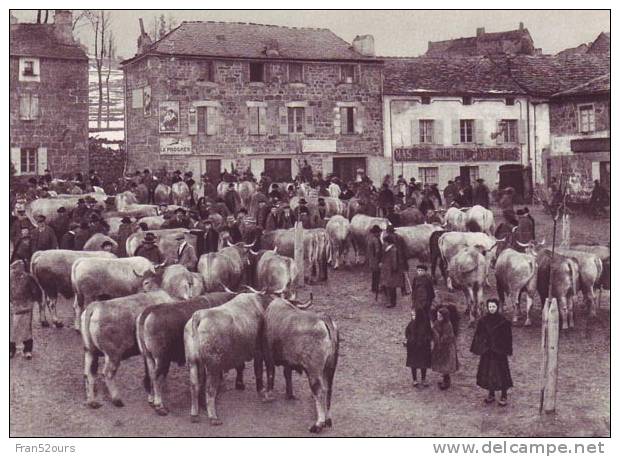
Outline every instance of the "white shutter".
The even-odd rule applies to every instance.
[[[451,130],[452,144],[455,145],[460,144],[460,120],[458,119],[452,119],[451,122]]]
[[[251,159],[250,162],[251,171],[257,180],[260,178],[260,174],[265,171],[264,170],[264,159]]]
[[[23,120],[30,120],[30,94],[27,93],[25,94],[20,95],[19,99],[20,107],[20,119]]]
[[[420,132],[419,128],[420,124],[420,120],[418,119],[413,119],[411,122],[411,143],[412,145],[419,144],[420,142]]]
[[[445,144],[444,143],[443,132],[443,121],[438,119],[433,121],[433,136],[434,136],[433,140],[434,144],[441,145]]]
[[[259,134],[262,135],[266,135],[267,133],[267,108],[265,107],[259,107],[258,109],[259,123]]]
[[[294,159],[292,159],[291,162],[291,177],[294,179],[296,177],[299,172],[299,165],[298,160]]]
[[[218,133],[219,125],[219,117],[218,108],[214,106],[208,106],[206,110],[207,112],[207,124],[206,135],[215,135]]]
[[[40,175],[42,175],[44,172],[48,167],[47,152],[47,148],[45,147],[39,147],[37,151],[37,166],[36,173]]]
[[[18,147],[11,147],[11,161],[15,167],[16,175],[20,175],[21,173],[21,149]]]
[[[282,106],[280,107],[279,108],[279,133],[282,135],[288,135],[288,109],[286,106]]]
[[[259,135],[259,108],[251,106],[248,109],[248,131],[249,135]]]
[[[518,125],[518,133],[519,143],[524,144],[526,143],[527,139],[527,128],[525,120],[519,120]]]
[[[315,134],[314,113],[313,107],[309,106],[307,106],[304,111],[305,111],[305,127],[304,125],[305,130],[304,133],[307,134]]]
[[[342,134],[344,132],[346,135],[349,131],[348,119],[347,110],[349,108],[343,107],[342,106],[339,110],[340,118],[340,130]]]
[[[190,106],[188,113],[188,134],[191,135],[195,135],[197,134],[198,124],[197,114],[198,110],[195,106]]]
[[[32,120],[37,119],[39,116],[39,98],[38,94],[31,94],[30,103],[30,117],[28,117]]]
[[[363,134],[364,128],[364,123],[365,111],[364,107],[360,105],[354,108],[354,129],[356,134]]]
[[[333,172],[333,158],[331,157],[327,157],[322,159],[322,173],[323,177],[324,177]]]
[[[334,132],[337,136],[341,134],[341,112],[339,107],[335,107],[334,110],[334,122],[333,120],[334,128]]]
[[[474,120],[474,139],[476,144],[480,145],[484,145],[485,143],[485,134],[486,136],[484,120],[480,119],[476,119],[478,120]]]

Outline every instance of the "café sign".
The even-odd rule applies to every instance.
[[[515,147],[507,148],[494,147],[474,148],[426,148],[411,147],[407,148],[396,148],[394,151],[394,160],[397,162],[473,162],[496,161],[516,162],[520,161],[520,153],[519,148]]]

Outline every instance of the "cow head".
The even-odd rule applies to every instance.
[[[515,243],[522,248],[524,248],[524,253],[531,255],[536,256],[539,251],[543,248],[545,243],[545,239],[539,242],[535,240],[532,240],[527,243],[522,243],[515,239]]]

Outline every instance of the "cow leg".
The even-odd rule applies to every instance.
[[[75,315],[74,320],[74,329],[79,332],[80,332],[80,317],[84,300],[84,298],[82,294],[76,293],[74,300],[73,306]]]
[[[154,368],[152,367],[153,361],[151,357],[145,356],[143,358],[144,365],[144,369],[143,386],[147,395],[147,402],[152,408],[154,404],[154,388],[153,390]]]
[[[52,322],[53,322],[55,327],[57,328],[61,328],[64,326],[61,320],[58,318],[57,313],[57,307],[58,295],[57,297],[50,300],[49,300],[48,304],[49,308],[52,318]]]
[[[574,317],[574,300],[575,298],[576,297],[572,296],[567,299],[568,307],[568,322],[569,328],[574,328],[575,324]]]
[[[98,356],[90,351],[86,350],[84,352],[84,376],[86,395],[87,405],[91,408],[96,409],[102,406],[96,399],[96,377],[98,369]]]
[[[212,372],[210,371],[206,373],[206,399],[207,415],[210,421],[210,425],[221,425],[222,421],[217,417],[216,406],[216,400],[219,382],[222,374],[221,370],[215,370]]]
[[[122,407],[125,405],[120,398],[119,392],[115,382],[115,376],[120,364],[120,360],[114,359],[108,355],[105,355],[105,363],[103,371],[104,379],[106,385],[112,401],[113,406]]]
[[[241,364],[236,368],[236,372],[235,389],[243,391],[245,388],[243,376],[244,368],[245,368],[245,364]]]
[[[286,399],[289,400],[295,400],[296,398],[294,395],[293,391],[292,378],[292,368],[285,366],[284,369],[284,375],[286,387]]]
[[[558,299],[559,310],[562,321],[562,329],[564,330],[568,329],[568,309],[567,298],[565,297],[561,297],[563,298]]]
[[[533,305],[533,300],[529,293],[525,291],[526,305],[526,319],[524,325],[525,327],[531,326],[532,322],[531,324],[530,312]]]
[[[310,386],[315,402],[317,417],[315,424],[313,424],[309,430],[312,433],[320,433],[325,426],[326,414],[326,403],[325,388],[319,376],[315,376],[308,374],[308,378]]]
[[[161,416],[167,415],[168,411],[163,402],[162,396],[163,388],[170,364],[170,360],[155,360],[151,359],[152,363],[151,371],[152,373],[151,377],[153,385],[152,387],[153,393],[153,405],[157,414]]]
[[[39,303],[39,315],[41,327],[45,327],[43,328],[49,327],[49,323],[47,319],[46,312],[46,310],[47,304],[49,300],[49,297],[44,291],[42,295],[42,299]]]
[[[439,257],[436,255],[432,255],[431,262],[431,277],[434,285],[435,283],[436,285],[436,270],[437,264]]]
[[[520,309],[520,301],[519,299],[520,295],[517,291],[517,293],[516,297],[514,296],[512,290],[507,296],[507,302],[512,302],[513,319],[512,320],[514,324],[518,323],[520,315],[521,310]],[[507,306],[510,306],[510,303],[507,303]]]
[[[593,287],[589,287],[586,293],[583,294],[585,302],[589,312],[589,316],[592,318],[596,318],[597,314],[597,310],[595,304],[594,288]]]
[[[191,401],[190,414],[191,422],[196,423],[200,421],[199,414],[199,399],[201,387],[199,371],[203,368],[197,362],[192,360],[193,361],[189,361],[190,381],[190,393]]]

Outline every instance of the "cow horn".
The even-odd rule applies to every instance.
[[[166,265],[166,261],[164,260],[165,261],[159,264],[154,264],[154,269],[158,269],[164,267]]]
[[[136,269],[132,269],[132,271],[136,277],[141,278],[143,278],[144,275],[140,275],[134,270]]]
[[[230,241],[231,240],[227,238],[226,241],[228,246],[230,247],[234,247],[234,243],[233,245]]]
[[[306,302],[302,303],[295,301],[294,303],[297,308],[302,310],[307,309],[312,305],[313,299],[313,295],[314,294],[310,293],[310,298]]]
[[[254,247],[257,241],[256,239],[252,244],[244,244],[245,249],[246,248],[250,248]]]
[[[530,244],[529,243],[525,243],[525,244],[520,242],[517,240],[515,240],[518,245],[525,248],[530,246]]]
[[[284,292],[286,289],[286,287],[281,288],[283,289],[273,291],[272,293],[275,295],[281,296]]]
[[[255,290],[257,289],[255,289],[248,285],[244,285],[241,287],[244,287],[249,290],[249,291],[253,293],[259,294],[262,292]]]
[[[230,293],[235,293],[227,287],[223,282],[219,281],[218,281],[219,283],[223,288],[225,292]]]
[[[507,236],[501,239],[496,239],[496,243],[495,244],[502,242],[505,242],[508,238]]]
[[[256,256],[260,254],[259,253],[258,251],[255,251],[251,249],[249,249],[249,252],[254,255]]]
[[[273,253],[276,254],[277,253],[277,249],[278,249],[276,245],[273,250]]]

